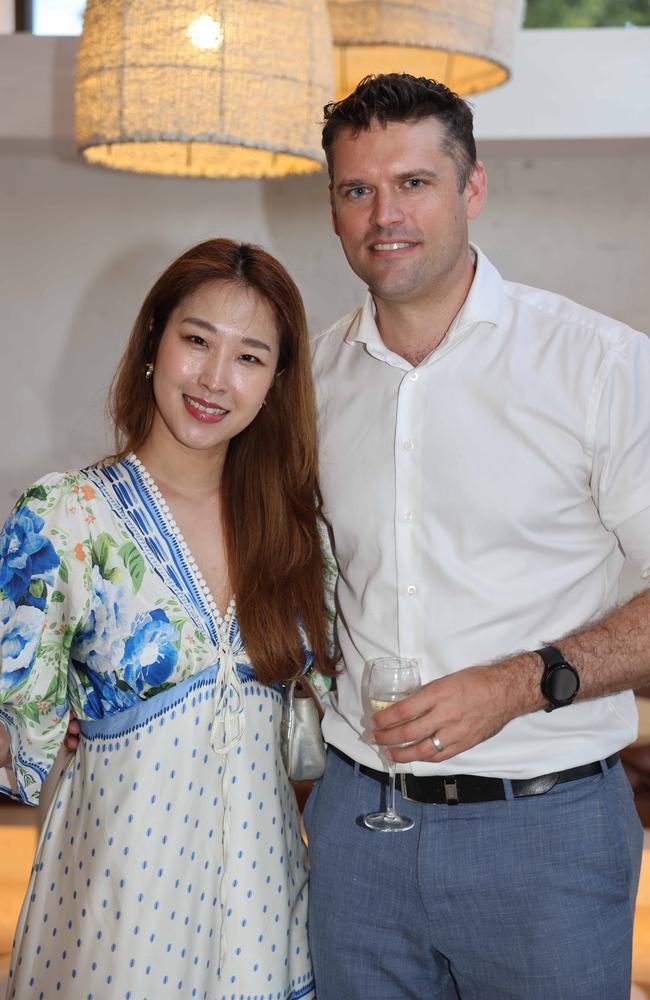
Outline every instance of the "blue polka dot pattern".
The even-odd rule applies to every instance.
[[[198,997],[210,1000],[312,1000],[315,996],[307,939],[307,872],[295,801],[279,755],[280,694],[256,682],[249,667],[237,665],[244,699],[245,726],[238,747],[216,754],[209,742],[218,688],[213,667],[133,708],[100,722],[82,723],[83,738],[77,756],[60,778],[46,822],[16,938],[7,1000],[58,994],[69,1000],[135,998]]]

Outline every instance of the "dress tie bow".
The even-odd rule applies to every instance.
[[[211,729],[210,743],[215,753],[226,754],[240,743],[244,730],[245,721],[243,695],[241,681],[237,672],[234,656],[230,645],[220,644],[218,657],[219,667],[217,678],[217,692],[214,718]]]

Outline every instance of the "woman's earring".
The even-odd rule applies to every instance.
[[[145,367],[145,379],[149,381],[153,377],[154,367],[153,363],[148,363]]]

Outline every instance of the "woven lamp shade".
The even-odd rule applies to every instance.
[[[509,79],[512,51],[523,13],[523,0],[328,0],[333,35],[337,100],[349,94],[363,77],[372,73],[406,72],[435,79],[460,94],[467,95],[497,86]]]
[[[119,170],[144,173],[202,177],[269,177],[318,171],[323,163],[318,124],[324,103],[332,98],[334,90],[330,25],[324,0],[151,0],[88,0],[77,59],[76,132],[78,147],[88,162]]]

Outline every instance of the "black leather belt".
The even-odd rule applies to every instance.
[[[397,782],[405,799],[426,804],[454,804],[506,800],[505,785],[502,779],[484,776],[462,774],[439,776],[419,776],[409,773],[398,773]],[[558,784],[569,782],[601,773],[601,762],[595,761],[583,765],[527,779],[515,779],[511,780],[512,794],[515,798],[543,794]],[[383,784],[388,784],[388,774],[359,764],[360,772]],[[338,749],[330,746],[329,750],[353,768],[357,763]],[[619,753],[614,753],[603,762],[609,770],[619,761]]]

